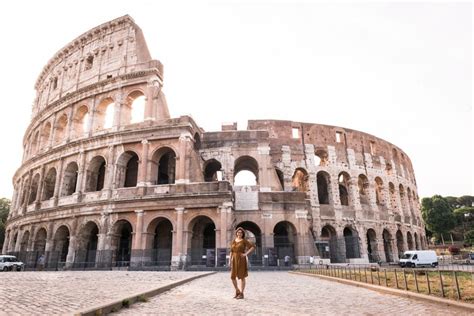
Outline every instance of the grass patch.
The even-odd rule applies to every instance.
[[[379,269],[378,271],[373,269],[354,268],[326,269],[325,267],[320,269],[312,269],[300,270],[303,272],[331,276],[366,283],[377,285],[414,292],[448,298],[454,300],[459,300],[469,303],[474,303],[474,273],[459,271],[456,272],[456,278],[453,271],[435,271],[404,268],[406,269]],[[459,294],[457,289],[459,287]]]

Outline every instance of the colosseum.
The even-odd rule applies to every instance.
[[[255,266],[278,266],[289,255],[293,264],[306,264],[312,259],[337,263],[397,262],[400,253],[408,249],[422,249],[427,247],[413,167],[409,158],[399,147],[372,135],[342,127],[278,120],[249,120],[247,130],[238,130],[235,123],[223,124],[221,131],[206,132],[189,116],[171,118],[163,91],[163,64],[152,59],[142,32],[130,16],[126,15],[96,27],[78,37],[56,53],[43,69],[36,82],[31,122],[25,132],[23,161],[13,177],[14,192],[11,211],[7,223],[3,253],[15,254],[34,269],[38,256],[45,254],[47,269],[92,269],[126,267],[130,269],[188,269],[225,267],[228,259],[228,247],[238,226],[243,227],[257,247],[249,261]]]

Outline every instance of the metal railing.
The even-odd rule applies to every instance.
[[[474,272],[456,271],[449,271],[440,269],[400,268],[380,268],[377,266],[360,266],[322,265],[314,265],[309,268],[303,268],[297,269],[301,272],[332,277],[381,286],[435,296],[473,303],[474,299]]]

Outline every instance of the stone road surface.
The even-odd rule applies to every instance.
[[[199,272],[144,272],[112,271],[70,271],[66,272],[0,272],[0,315],[70,315],[76,311],[85,309],[114,300],[119,300],[129,296],[182,280],[203,273]]]
[[[123,309],[112,315],[186,315],[190,314],[203,315],[372,315],[468,315],[467,311],[435,305],[406,298],[379,293],[371,290],[324,280],[313,277],[292,274],[285,272],[250,272],[250,276],[247,280],[246,296],[244,300],[237,300],[232,298],[234,293],[228,273],[219,273],[195,280],[150,299],[148,302],[134,304],[130,309]]]

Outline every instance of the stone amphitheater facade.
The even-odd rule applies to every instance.
[[[258,247],[250,259],[254,264],[275,265],[286,255],[295,263],[308,263],[314,256],[334,262],[396,262],[404,250],[426,248],[426,240],[413,168],[410,159],[401,149],[386,141],[369,134],[336,126],[273,120],[250,120],[247,130],[237,130],[236,124],[223,125],[220,132],[205,132],[189,115],[171,119],[163,91],[163,65],[151,58],[142,31],[128,15],[98,26],[76,38],[57,53],[44,68],[35,85],[37,95],[33,105],[32,120],[25,133],[23,162],[13,177],[14,193],[2,253],[15,253],[33,266],[39,254],[46,254],[49,267],[111,267],[125,265],[138,268],[183,268],[202,265],[225,266],[227,250],[237,226],[244,227]],[[253,173],[256,182],[234,186],[236,175],[241,172]]]

